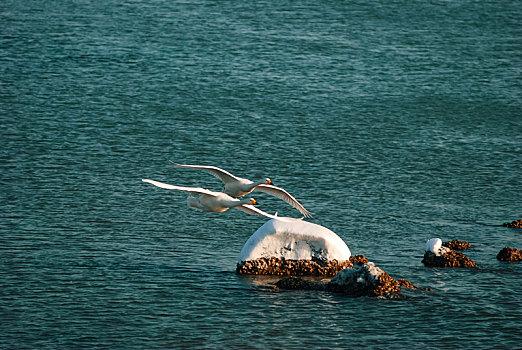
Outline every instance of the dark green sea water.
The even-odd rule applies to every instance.
[[[522,180],[522,7],[520,1],[255,1],[1,1],[0,11],[0,349],[154,349],[213,348],[217,349],[450,348],[518,348],[522,342],[521,264],[498,263],[494,255],[505,246],[522,247],[522,232],[498,226],[522,216],[521,196]],[[265,220],[235,211],[207,215],[187,208],[184,194],[165,191],[140,182],[145,177],[180,185],[220,188],[218,182],[207,174],[173,168],[169,161],[218,165],[238,175],[255,179],[266,176],[298,197],[315,215],[312,221],[332,229],[345,240],[354,254],[364,254],[395,277],[403,277],[433,290],[408,294],[405,300],[355,299],[318,292],[274,292],[234,272],[238,254],[245,241]],[[479,264],[479,270],[428,269],[421,264],[425,241],[432,237],[469,240],[476,248],[466,253]],[[286,204],[261,194],[257,198],[264,210],[298,217]]]

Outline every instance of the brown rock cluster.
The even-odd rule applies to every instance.
[[[407,280],[402,278],[400,278],[396,280],[400,286],[404,288],[411,289],[417,289],[417,288],[414,284]]]
[[[372,263],[367,263],[356,268],[348,268],[341,271],[329,282],[310,281],[297,277],[285,277],[277,282],[276,286],[281,289],[319,290],[345,294],[354,297],[364,296],[379,297],[396,297],[400,295],[401,283],[379,268]],[[408,282],[412,286],[414,285]]]
[[[465,250],[471,248],[472,246],[469,242],[461,240],[450,240],[452,241],[444,242],[442,245],[452,250]]]
[[[244,261],[237,264],[236,272],[240,274],[253,275],[265,275],[288,276],[333,276],[338,272],[347,267],[352,267],[354,263],[365,263],[369,260],[361,255],[351,257],[347,260],[340,262],[336,260],[326,261],[322,261],[317,259],[313,260],[294,260],[274,257],[268,258],[262,258],[254,260]]]
[[[512,228],[522,229],[522,219],[518,219],[520,220],[515,220],[509,223],[506,223],[502,224],[502,226]]]
[[[462,253],[452,250],[447,250],[443,255],[438,256],[431,252],[427,251],[425,253],[422,262],[425,266],[432,267],[458,267],[475,268],[477,263]]]
[[[509,247],[505,247],[497,254],[496,258],[501,261],[514,262],[522,261],[522,250],[515,248]]]
[[[385,272],[378,277],[378,281],[373,287],[370,292],[369,296],[391,296],[400,294],[400,284],[388,274]]]
[[[353,263],[351,264],[365,264],[369,262],[369,261],[365,256],[361,255],[355,255],[357,256],[352,256],[348,259]]]
[[[333,276],[339,271],[346,267],[350,267],[354,264],[349,260],[339,262],[336,260],[329,261],[311,260],[295,260],[272,257],[270,258],[263,258],[241,262],[236,266],[236,272],[240,274],[255,275],[297,276]]]

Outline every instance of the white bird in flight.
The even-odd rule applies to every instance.
[[[276,216],[267,213],[253,206],[257,204],[257,202],[254,198],[240,199],[234,198],[222,192],[214,192],[203,188],[185,187],[172,185],[148,179],[142,179],[142,181],[164,189],[184,191],[188,193],[187,204],[189,207],[209,212],[224,212],[232,208],[239,210],[251,215],[264,216],[270,218],[275,218]]]
[[[224,183],[224,192],[232,197],[238,198],[250,193],[255,190],[267,193],[276,197],[288,203],[306,217],[311,217],[311,213],[294,197],[284,189],[273,185],[271,179],[269,178],[255,182],[250,180],[238,177],[220,168],[214,166],[196,165],[186,165],[174,163],[177,168],[185,168],[206,171],[218,178]]]

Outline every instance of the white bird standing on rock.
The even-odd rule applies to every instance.
[[[264,216],[270,218],[274,218],[276,217],[253,206],[257,204],[257,202],[254,198],[240,199],[234,198],[222,192],[215,192],[202,188],[185,187],[172,185],[148,179],[142,179],[142,181],[164,189],[183,191],[188,193],[187,204],[190,207],[209,212],[216,212],[221,213],[233,208],[237,209],[251,215]]]
[[[174,163],[176,167],[207,171],[219,179],[224,183],[224,192],[232,197],[238,198],[250,193],[255,190],[267,193],[276,197],[288,203],[306,217],[311,217],[311,213],[294,197],[285,190],[279,187],[274,186],[270,178],[266,178],[256,182],[246,179],[238,177],[220,168],[214,166],[194,165],[186,165]]]

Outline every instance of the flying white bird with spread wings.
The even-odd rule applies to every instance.
[[[186,165],[174,163],[177,168],[185,168],[205,171],[213,175],[219,179],[224,183],[224,192],[232,197],[238,198],[250,193],[255,190],[267,193],[276,197],[288,203],[306,217],[311,217],[311,213],[294,197],[292,195],[282,188],[274,186],[270,178],[266,178],[256,182],[246,179],[238,177],[220,168],[214,166],[196,165]]]
[[[209,212],[224,212],[232,208],[239,210],[251,215],[264,216],[270,218],[275,218],[275,216],[267,213],[253,206],[257,204],[257,202],[254,198],[240,199],[234,198],[222,192],[215,192],[202,188],[187,187],[172,185],[148,179],[142,179],[142,181],[164,189],[184,191],[188,193],[187,204],[189,207]]]

